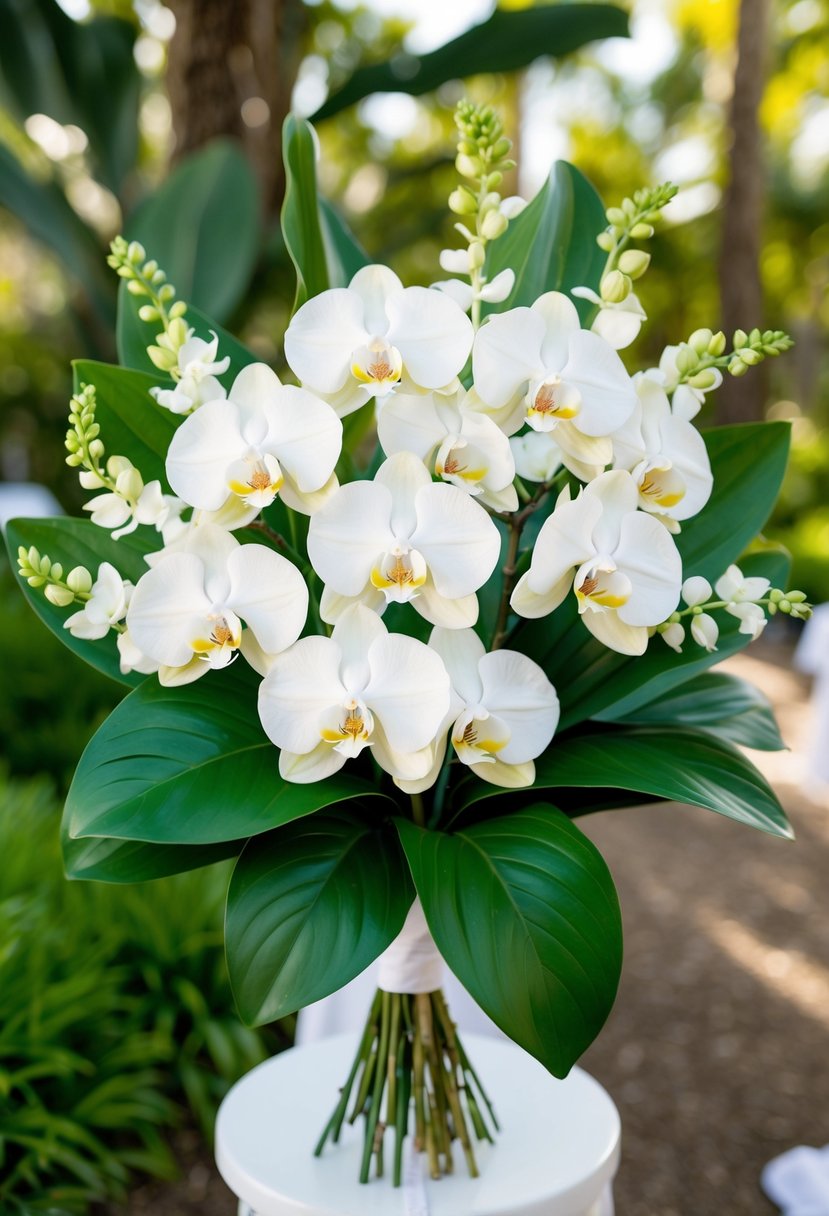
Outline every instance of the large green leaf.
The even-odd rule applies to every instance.
[[[62,124],[73,124],[82,128],[88,137],[95,175],[117,194],[134,163],[138,146],[138,109],[141,79],[133,55],[136,25],[118,18],[99,16],[81,23],[70,18],[55,0],[4,0],[0,12],[0,80],[3,101],[21,122],[34,113],[45,114]]]
[[[596,191],[575,167],[564,161],[557,161],[546,183],[525,209],[510,225],[504,236],[490,245],[485,272],[489,280],[508,267],[515,271],[515,282],[511,294],[503,304],[488,307],[485,311],[501,310],[530,305],[545,292],[556,290],[567,293],[575,286],[597,287],[607,256],[596,246],[596,236],[606,225],[604,207]],[[583,301],[574,301],[581,309]]]
[[[769,701],[761,691],[747,681],[725,673],[707,672],[624,716],[610,712],[596,716],[601,720],[665,726],[678,725],[711,731],[719,738],[744,746],[760,750],[779,750],[785,748]]]
[[[346,286],[359,270],[370,263],[370,258],[351,232],[338,210],[324,198],[320,198],[319,203],[323,237],[331,287]]]
[[[182,418],[159,406],[150,395],[149,388],[166,382],[163,377],[89,360],[78,360],[73,363],[74,388],[77,393],[82,385],[94,385],[96,392],[96,418],[99,423],[107,457],[118,454],[128,457],[140,471],[145,482],[158,479],[166,489],[165,461],[170,442]],[[157,547],[161,547],[161,538],[157,537]]]
[[[790,424],[786,422],[763,422],[716,428],[703,433],[709,454],[714,481],[713,492],[703,511],[683,525],[676,542],[682,557],[684,576],[701,575],[713,582],[735,561],[766,523],[778,495],[786,468],[790,437]]]
[[[317,815],[249,842],[236,865],[227,894],[226,949],[232,987],[243,1019],[251,1025],[270,1021],[334,992],[366,968],[397,936],[415,895],[396,835],[389,826],[344,810],[331,814]]]
[[[618,726],[614,729],[554,739],[546,753],[536,761],[535,790],[593,788],[625,790],[706,808],[775,836],[791,838],[793,834],[785,813],[768,782],[737,747],[704,731],[674,727]],[[495,787],[477,783],[465,799],[466,806],[504,794]]]
[[[7,148],[0,144],[0,205],[18,217],[34,237],[59,255],[72,278],[87,294],[99,316],[110,324],[114,289],[107,276],[103,254],[96,236],[71,207],[62,192],[54,182],[35,180]]]
[[[139,318],[138,311],[144,300],[131,294],[123,281],[119,287],[116,338],[119,362],[122,366],[151,374],[157,384],[167,383],[167,378],[155,367],[147,354],[147,347],[156,343],[160,328],[157,323],[146,323]],[[257,361],[257,357],[235,337],[195,306],[188,305],[185,320],[197,336],[209,341],[214,332],[219,340],[218,358],[230,357],[229,370],[219,378],[226,387],[230,386],[234,378],[245,366]]]
[[[402,52],[389,60],[358,68],[340,89],[327,99],[313,117],[314,122],[335,114],[371,94],[378,92],[404,92],[415,95],[422,95],[462,76],[513,71],[524,67],[542,55],[561,57],[594,40],[628,34],[628,16],[622,9],[606,4],[544,4],[512,11],[497,8],[488,20],[475,26],[435,51],[419,56]]]
[[[313,130],[306,120],[291,114],[285,120],[283,127],[283,155],[286,177],[286,185],[281,217],[283,237],[297,276],[297,285],[293,312],[310,298],[325,290],[331,285],[321,222],[316,179],[316,148]]]
[[[622,935],[619,905],[609,871],[595,847],[563,814],[551,806],[538,805],[449,834],[422,830],[405,820],[397,823],[433,939],[453,972],[496,1024],[557,1076],[564,1076],[599,1032],[614,1002],[622,962]]]
[[[185,159],[151,195],[147,197],[126,222],[125,235],[141,242],[175,285],[178,296],[222,321],[230,315],[248,288],[259,252],[260,226],[258,191],[254,174],[240,147],[230,140],[217,140]]]
[[[120,703],[91,740],[77,767],[66,803],[68,831],[72,837],[103,836],[167,844],[213,844],[255,835],[346,799],[380,796],[372,783],[342,773],[309,785],[287,783],[278,775],[278,753],[263,732],[257,713],[255,681],[244,668],[239,672],[210,673],[195,683],[169,689],[150,678]]]
[[[94,577],[101,562],[109,562],[127,579],[135,583],[146,570],[144,554],[158,547],[158,533],[144,528],[117,541],[113,540],[109,532],[87,520],[61,517],[52,519],[14,519],[6,526],[6,537],[12,568],[17,571],[18,546],[33,547],[63,565],[65,574],[76,565],[85,566]],[[118,655],[113,632],[97,642],[74,638],[64,627],[64,622],[77,608],[58,608],[46,599],[42,589],[32,589],[20,578],[22,590],[35,612],[51,631],[64,642],[67,647],[91,665],[117,681],[133,686],[146,678],[136,673],[121,675]]]
[[[178,874],[238,855],[245,841],[233,841],[215,845],[185,846],[152,844],[101,837],[92,837],[74,840],[66,833],[65,818],[61,833],[61,841],[65,872],[70,879],[123,883],[139,882]]]

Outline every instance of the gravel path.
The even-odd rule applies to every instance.
[[[759,1172],[766,1161],[798,1143],[829,1143],[829,938],[826,928],[829,905],[829,799],[804,793],[804,750],[810,729],[806,680],[790,672],[790,653],[766,644],[722,667],[756,682],[773,698],[790,753],[753,755],[786,804],[799,839],[793,844],[768,837],[701,809],[664,804],[597,815],[580,822],[607,858],[619,890],[625,925],[626,959],[619,997],[608,1025],[582,1062],[607,1087],[620,1108],[623,1124],[623,1158],[615,1189],[618,1216],[770,1216],[775,1210],[758,1189]],[[178,1187],[145,1187],[135,1194],[126,1211],[132,1216],[151,1212],[156,1216],[231,1216],[236,1211],[228,1191],[204,1163],[192,1141],[182,1145],[186,1176]]]

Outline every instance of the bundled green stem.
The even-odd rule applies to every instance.
[[[471,1177],[479,1176],[472,1139],[493,1143],[493,1131],[500,1130],[493,1107],[464,1050],[441,990],[411,995],[377,990],[353,1064],[336,1106],[316,1146],[315,1155],[320,1156],[327,1142],[337,1143],[346,1117],[351,1124],[364,1116],[364,1140],[359,1181],[369,1182],[373,1158],[376,1178],[385,1175],[384,1151],[387,1131],[393,1136],[392,1175],[394,1186],[401,1185],[404,1139],[409,1133],[413,1109],[415,1149],[428,1155],[430,1175],[436,1179],[454,1171],[453,1142],[459,1143]]]

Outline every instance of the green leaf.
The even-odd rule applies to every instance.
[[[426,831],[400,819],[398,828],[432,935],[444,959],[476,1001],[502,1030],[556,1075],[563,1078],[602,1027],[615,998],[622,962],[622,933],[619,906],[610,874],[595,846],[558,809],[540,804],[448,834]]]
[[[249,286],[259,253],[260,225],[258,190],[253,171],[238,145],[231,140],[217,140],[183,160],[126,221],[125,236],[140,241],[175,285],[178,297],[206,310],[223,322],[239,304]]]
[[[713,582],[738,558],[767,521],[778,495],[786,468],[790,438],[790,424],[786,422],[763,422],[722,427],[703,432],[710,459],[714,482],[712,496],[701,513],[683,524],[677,542],[683,561],[684,576],[701,575]]]
[[[307,121],[289,113],[283,125],[283,155],[286,177],[285,195],[281,215],[281,223],[284,241],[297,275],[297,286],[293,312],[310,298],[327,289],[330,282],[321,222],[316,179],[316,150],[313,130]]]
[[[78,360],[73,363],[74,391],[78,392],[82,385],[94,385],[96,389],[96,419],[101,427],[101,436],[106,448],[106,456],[125,455],[136,465],[146,483],[158,479],[166,489],[165,461],[170,442],[182,418],[159,406],[150,395],[149,388],[165,383],[163,377],[88,360]],[[157,536],[157,547],[161,548],[161,537]]]
[[[536,761],[535,790],[555,790],[561,788],[616,788],[703,807],[778,837],[792,838],[793,834],[784,811],[767,781],[738,748],[703,731],[671,727],[619,726],[614,729],[555,738],[545,754]],[[480,782],[466,800],[466,806],[504,793]]]
[[[719,738],[744,746],[760,750],[780,750],[785,748],[769,701],[761,691],[749,682],[729,674],[709,672],[701,675],[624,716],[609,712],[597,716],[600,720],[665,726],[676,725],[711,731]]]
[[[138,310],[146,300],[127,291],[125,282],[121,282],[118,294],[118,311],[116,327],[116,339],[119,362],[124,367],[150,373],[157,385],[167,384],[167,377],[156,368],[147,354],[147,347],[154,344],[161,329],[158,323],[145,323],[138,317]],[[209,341],[214,332],[219,340],[219,358],[230,357],[229,369],[219,379],[227,389],[237,374],[246,366],[257,361],[257,356],[217,323],[197,308],[188,304],[185,320],[197,336]],[[153,251],[148,249],[148,255],[155,256]]]
[[[18,519],[10,521],[5,530],[12,569],[17,572],[17,552],[20,545],[37,548],[40,552],[63,565],[65,574],[76,565],[85,566],[95,578],[100,563],[110,562],[125,579],[136,582],[147,569],[143,555],[158,547],[158,533],[144,528],[115,542],[108,531],[86,520],[62,517],[51,519]],[[42,588],[32,589],[17,573],[17,577],[24,594],[37,615],[68,648],[91,665],[119,682],[134,686],[146,678],[134,672],[124,676],[120,671],[119,658],[113,631],[97,642],[74,638],[64,627],[64,622],[79,607],[57,608],[46,599]]]
[[[75,840],[68,836],[64,821],[61,833],[61,842],[65,871],[68,878],[78,880],[92,880],[113,883],[127,883],[140,882],[186,872],[239,854],[245,842],[241,840],[214,845],[185,846],[152,844],[101,837],[91,837]]]
[[[358,68],[340,89],[328,98],[311,120],[316,122],[335,114],[374,92],[403,92],[418,96],[464,76],[515,71],[526,66],[542,55],[558,57],[568,54],[589,42],[608,37],[628,36],[628,18],[622,9],[606,4],[566,4],[540,5],[513,11],[498,8],[487,21],[475,26],[435,51],[419,56],[401,52],[389,60]]]
[[[235,840],[263,832],[346,799],[381,796],[371,783],[342,773],[308,785],[290,784],[279,776],[277,751],[264,734],[257,714],[255,681],[244,672],[210,673],[191,685],[166,689],[150,678],[120,703],[91,740],[79,762],[66,803],[68,829],[72,837],[103,836],[167,844],[209,844]]]
[[[489,246],[485,272],[490,280],[504,269],[511,268],[516,276],[511,294],[501,305],[485,307],[485,312],[500,311],[522,306],[529,306],[543,293],[554,290],[568,293],[574,286],[586,286],[597,289],[607,256],[596,246],[596,236],[606,225],[604,206],[595,190],[579,171],[567,162],[557,161],[543,187],[519,216],[511,222],[507,232]],[[585,302],[575,299],[577,307],[582,308]]]
[[[249,1025],[271,1021],[336,991],[366,968],[398,935],[415,894],[397,838],[389,826],[342,810],[333,814],[316,815],[248,843],[236,865],[227,894],[226,947],[231,982],[241,1016]]]
[[[9,150],[0,143],[0,204],[19,218],[34,238],[43,243],[60,257],[73,280],[85,291],[102,319],[111,324],[114,288],[107,275],[102,249],[95,234],[78,216],[54,181],[36,181]]]
[[[338,210],[324,198],[319,197],[320,214],[330,286],[335,287],[347,286],[354,274],[372,261],[351,232]]]

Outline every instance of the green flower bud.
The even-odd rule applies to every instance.
[[[480,177],[484,171],[484,165],[480,157],[463,154],[459,154],[456,159],[455,164],[457,170],[460,175],[472,179],[476,179]]]
[[[496,141],[491,150],[491,156],[494,161],[499,161],[508,156],[512,146],[512,141],[508,138],[504,136]]]
[[[733,338],[733,346],[735,350],[740,350],[748,344],[748,336],[743,330],[739,329],[735,331]]]
[[[723,331],[717,331],[712,337],[708,345],[707,353],[714,357],[718,357],[723,354],[726,348],[726,339]]]
[[[749,367],[758,365],[763,360],[763,356],[761,352],[753,349],[749,346],[740,350],[739,357],[742,362]]]
[[[507,229],[508,225],[508,219],[498,211],[491,211],[484,217],[481,227],[481,233],[486,240],[494,240],[501,236]]]
[[[703,390],[707,390],[713,387],[716,383],[717,377],[713,369],[704,369],[689,378],[688,382],[691,387]]]
[[[159,370],[166,371],[170,371],[177,363],[177,359],[175,354],[169,350],[165,350],[158,346],[150,346],[147,349],[148,356],[152,362]]]
[[[778,607],[781,612],[786,613],[790,613],[792,605],[790,601],[786,598],[782,598],[778,603]]]
[[[788,591],[786,597],[793,604],[797,604],[805,602],[807,597],[805,592],[798,590]]]
[[[731,375],[738,378],[746,374],[748,370],[748,365],[742,362],[740,358],[736,357],[728,364],[728,370]]]
[[[681,374],[685,375],[692,372],[698,365],[699,359],[694,350],[688,345],[683,343],[680,346],[675,359],[677,369]]]
[[[772,602],[767,605],[767,611],[769,616],[773,616],[777,614],[778,610],[778,603]]]
[[[489,190],[496,190],[501,186],[504,177],[503,173],[498,170],[487,175],[484,180],[485,182],[485,188]],[[508,161],[506,167],[513,167]]]
[[[687,342],[699,356],[707,353],[709,344],[713,337],[712,330],[705,328],[694,330]]]
[[[127,283],[127,290],[132,294],[137,295],[147,295],[147,289],[138,279],[130,278]]]
[[[630,278],[620,270],[613,270],[603,277],[600,287],[601,298],[608,303],[621,303],[630,293],[632,284]]]
[[[604,252],[611,252],[615,246],[615,241],[613,235],[609,232],[605,231],[596,236],[596,243]]]
[[[479,269],[483,266],[485,259],[485,250],[483,244],[478,241],[473,241],[468,250],[469,261],[471,269]]]
[[[136,240],[129,243],[126,251],[126,255],[129,261],[135,265],[143,263],[146,257],[146,252],[142,244]]]
[[[476,198],[468,188],[461,186],[452,191],[449,197],[448,203],[451,210],[455,213],[461,215],[468,215],[475,214],[478,209],[478,204]]]
[[[138,311],[139,318],[144,322],[150,323],[158,321],[160,315],[157,309],[151,305],[142,305]]]
[[[74,593],[67,588],[55,585],[48,585],[45,589],[45,595],[48,601],[58,607],[65,607],[73,603],[75,598]]]
[[[749,344],[753,347],[759,345],[762,339],[761,331],[755,326],[749,333],[748,338]]]
[[[172,284],[166,283],[158,289],[158,297],[163,302],[171,301],[175,295],[175,289]]]
[[[188,328],[185,322],[181,318],[177,318],[170,322],[167,335],[173,349],[177,351],[179,347],[183,345],[188,336]]]
[[[651,224],[640,222],[633,226],[631,233],[632,238],[638,240],[648,239],[653,235],[654,229]]]
[[[29,586],[36,588],[42,587],[46,581],[41,575],[37,575],[28,576],[26,580]]]
[[[780,588],[772,588],[769,593],[769,598],[770,602],[775,603],[779,602],[783,598],[785,593]]]
[[[89,455],[95,460],[99,460],[104,454],[105,448],[103,443],[100,439],[96,438],[89,445]]]
[[[176,301],[172,306],[169,312],[170,319],[176,319],[185,315],[187,308],[185,301]]]
[[[621,254],[618,264],[620,270],[634,280],[640,278],[645,272],[650,264],[651,258],[650,254],[639,250],[628,250]]]
[[[67,585],[73,593],[79,593],[83,594],[87,593],[91,590],[93,581],[90,573],[84,566],[77,566],[69,572],[66,581]]]
[[[612,207],[607,209],[606,213],[606,217],[609,223],[618,227],[625,227],[627,224],[627,217],[624,211],[617,207]]]

